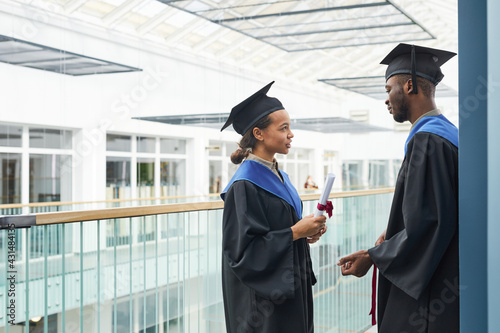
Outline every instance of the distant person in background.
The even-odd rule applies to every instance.
[[[214,193],[220,193],[221,189],[221,177],[219,176],[217,176],[213,186],[214,190]]]
[[[356,252],[338,260],[343,275],[364,276],[374,263],[379,269],[378,302],[378,333],[455,333],[459,332],[459,289],[458,204],[458,129],[439,112],[434,99],[436,86],[443,77],[440,66],[456,54],[451,52],[400,43],[381,63],[388,65],[386,73],[387,107],[396,122],[410,121],[412,125],[405,147],[405,157],[399,172],[387,228],[376,242],[373,248]]]
[[[317,189],[318,187],[314,181],[312,177],[313,176],[308,176],[304,185],[304,188],[309,189]]]
[[[302,202],[286,173],[279,169],[274,154],[288,154],[294,134],[290,129],[290,118],[279,100],[265,95],[273,83],[272,82],[233,108],[227,121],[221,130],[232,124],[237,133],[243,135],[238,148],[230,157],[234,164],[241,164],[221,195],[224,201],[223,222],[223,234],[222,283],[227,333],[304,333],[313,332],[313,298],[312,287],[316,282],[311,263],[309,244],[319,239],[325,226],[326,216],[315,217],[311,215],[302,218]]]

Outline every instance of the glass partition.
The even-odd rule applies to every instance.
[[[369,184],[370,188],[376,188],[385,187],[389,186],[390,181],[389,180],[389,160],[369,160]]]
[[[0,146],[9,147],[21,147],[22,145],[22,127],[20,126],[16,126],[6,125],[0,124]]]
[[[151,198],[155,197],[154,176],[155,163],[154,158],[137,158],[137,198]]]
[[[186,152],[186,140],[179,139],[161,138],[160,139],[160,153],[165,154],[185,154]]]
[[[364,170],[363,165],[363,161],[345,161],[342,166],[342,176],[343,190],[347,191],[354,190],[360,190],[365,188],[363,172]]]
[[[107,151],[131,152],[131,145],[132,141],[130,136],[122,135],[107,134],[107,142],[106,147]]]
[[[71,164],[71,156],[67,155],[47,154],[30,154],[29,163],[30,178],[29,179],[29,189],[30,203],[41,202],[66,201],[71,201],[71,170],[65,172],[61,172],[62,166]]]
[[[160,177],[161,195],[162,197],[171,196],[180,196],[185,195],[186,191],[186,161],[183,159],[162,159],[160,163]]]
[[[67,149],[72,149],[72,131],[63,130],[40,128],[29,128],[29,144],[30,148],[44,148]]]
[[[61,201],[72,201],[72,169],[67,167],[72,165],[72,131],[68,130],[43,128],[23,126],[16,126],[0,124],[0,204],[22,204]],[[2,209],[0,214],[16,214],[29,212],[20,208],[14,208],[6,211]]]
[[[209,193],[220,193],[222,190],[222,168],[223,162],[221,161],[216,160],[212,160],[210,161],[209,162]]]
[[[130,167],[131,163],[130,158],[122,157],[111,157],[109,155],[106,159],[106,199],[122,199],[131,197],[131,190]]]
[[[0,204],[17,203],[21,203],[21,173],[22,155],[14,153],[0,153]]]
[[[13,320],[17,327],[8,326],[9,332],[56,332],[81,333],[160,332],[225,333],[221,283],[221,231],[222,209],[214,209],[147,216],[36,226],[28,229],[0,230],[0,303],[5,305],[0,308],[0,332],[6,332],[8,321]],[[371,286],[370,271],[365,278],[343,277],[336,263],[340,256],[371,247],[385,226],[393,193],[333,199],[334,215],[328,222],[328,231],[319,242],[311,246],[312,265],[319,282],[313,287],[315,332],[319,333],[362,332],[370,326]],[[316,201],[304,201],[304,216],[313,212]],[[15,280],[12,285],[8,275],[7,271],[15,271]],[[15,252],[15,260],[9,260],[8,254]],[[14,311],[7,307],[13,300],[15,305]]]
[[[148,153],[155,153],[156,151],[156,139],[151,137],[142,137],[138,136],[136,140],[137,142],[137,152]]]

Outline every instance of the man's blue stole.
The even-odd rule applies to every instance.
[[[288,175],[281,170],[279,170],[283,178],[284,182],[282,183],[277,176],[269,168],[258,162],[253,160],[245,160],[240,166],[226,187],[221,194],[221,198],[224,200],[225,195],[234,182],[240,180],[246,180],[256,185],[266,191],[284,200],[293,207],[299,219],[302,217],[302,207],[300,198],[297,191],[290,181]]]
[[[407,146],[409,142],[417,132],[427,132],[435,134],[447,140],[451,143],[458,148],[458,131],[457,127],[450,122],[444,115],[439,115],[437,116],[430,116],[424,117],[418,121],[416,125],[412,129],[406,141],[405,146],[405,154],[406,156]]]

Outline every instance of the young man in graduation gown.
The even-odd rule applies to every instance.
[[[222,275],[224,307],[227,333],[302,333],[313,332],[313,303],[312,286],[316,281],[312,268],[308,244],[317,241],[322,234],[326,218],[309,216],[302,219],[302,202],[286,173],[279,169],[274,157],[276,153],[287,154],[293,137],[290,127],[290,118],[278,99],[266,96],[272,82],[233,108],[223,129],[232,124],[234,129],[243,136],[239,144],[240,148],[232,154],[231,159],[236,165],[242,163],[221,195],[224,201]]]
[[[397,180],[387,228],[371,249],[359,251],[338,260],[343,275],[364,276],[374,263],[379,270],[378,301],[378,333],[459,333],[459,289],[458,214],[458,129],[438,111],[434,99],[435,87],[443,77],[440,66],[456,54],[450,52],[400,43],[381,63],[388,65],[386,73],[387,108],[397,122],[411,121],[412,127],[405,145],[405,155]]]

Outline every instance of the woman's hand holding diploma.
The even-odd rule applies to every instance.
[[[317,207],[316,206],[315,216],[322,216],[325,211],[328,213],[329,217],[331,217],[333,209],[333,205],[332,205],[331,201],[327,201],[327,200],[329,196],[335,179],[335,175],[332,173],[328,173],[326,179],[324,188],[319,200]]]

